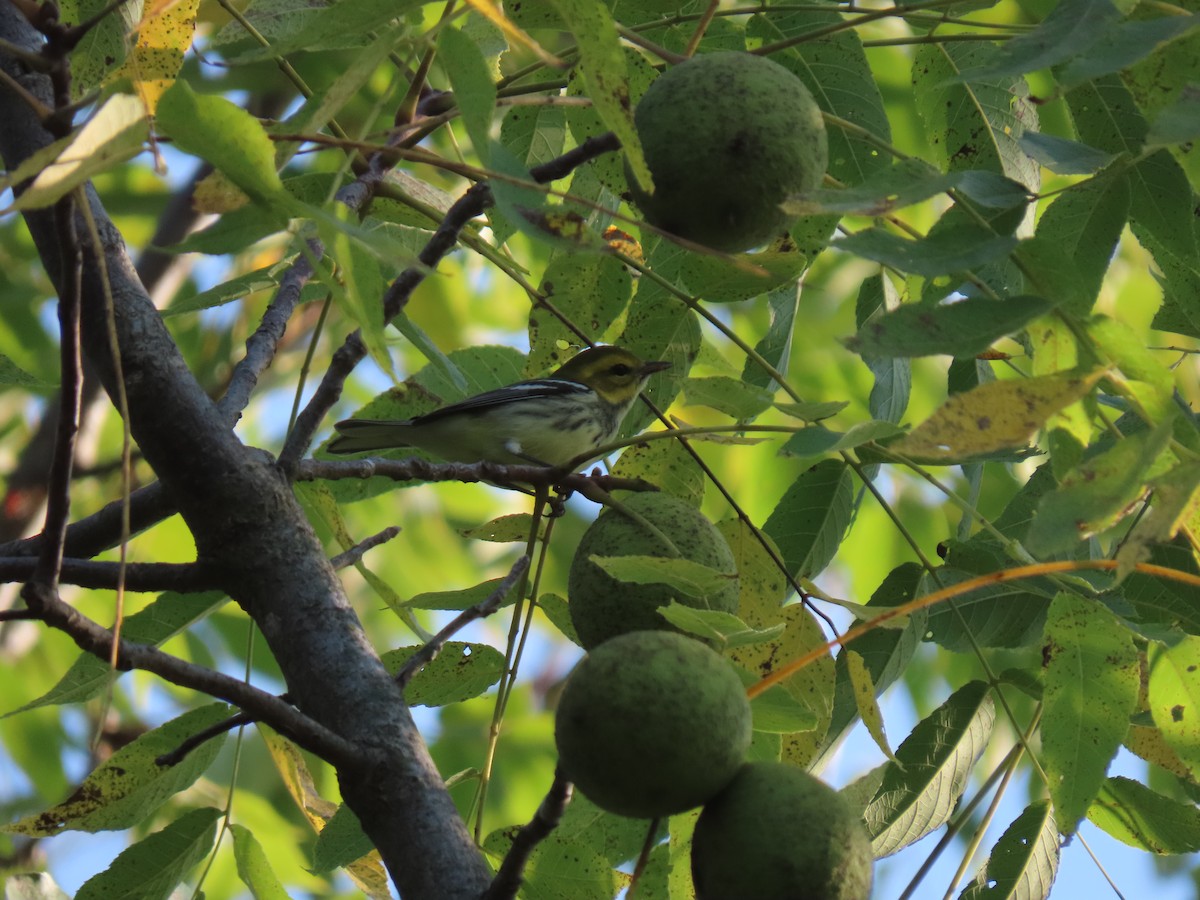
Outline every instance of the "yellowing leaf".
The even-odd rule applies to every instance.
[[[137,29],[137,42],[121,66],[113,73],[112,78],[128,77],[149,113],[154,114],[160,97],[174,81],[183,64],[185,55],[192,42],[199,0],[157,0],[146,7],[140,24]]]
[[[852,650],[846,649],[849,679],[854,692],[855,702],[860,715],[872,738],[885,756],[900,766],[901,764],[889,747],[880,710],[876,700],[874,685],[869,672],[861,655]]]
[[[1088,373],[1067,373],[1031,378],[991,382],[952,396],[928,419],[902,439],[891,445],[891,449],[906,456],[937,460],[950,460],[1027,446],[1037,432],[1053,414],[1086,395],[1104,374],[1103,369]]]
[[[34,180],[32,184],[14,203],[13,209],[31,209],[49,205],[96,174],[107,170],[139,153],[148,134],[148,124],[141,104],[137,99],[127,95],[118,94],[110,97],[95,115],[89,119],[71,142]]]

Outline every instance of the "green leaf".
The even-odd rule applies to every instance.
[[[502,543],[515,542],[528,542],[532,524],[532,516],[527,513],[518,513],[499,517],[477,526],[457,530],[462,536],[471,539]],[[540,536],[544,538],[545,525],[541,522]]]
[[[455,102],[459,109],[473,146],[482,163],[486,166],[490,155],[490,135],[492,119],[496,103],[496,86],[478,44],[457,28],[448,26],[441,29],[439,37],[439,62],[445,69],[453,89]]]
[[[813,731],[818,725],[818,717],[815,712],[790,693],[781,685],[776,685],[751,700],[752,726],[756,733],[788,735]],[[755,682],[753,676],[748,676],[748,684]]]
[[[1021,135],[1019,146],[1037,162],[1057,174],[1067,175],[1074,174],[1091,174],[1108,166],[1115,159],[1116,154],[1100,150],[1080,142],[1031,131]]]
[[[774,688],[761,695],[762,706],[755,713],[755,727],[761,731],[787,728],[792,730],[782,733],[782,760],[806,768],[815,757],[828,725],[833,701],[833,661],[825,647],[825,635],[810,612],[799,602],[781,607],[777,606],[748,610],[743,606],[740,613],[755,628],[768,628],[782,623],[787,627],[773,640],[733,648],[727,655],[737,666],[754,676],[752,682],[765,677],[790,661],[817,650],[819,654],[813,663],[785,679],[779,686],[788,697],[779,696]]]
[[[804,35],[804,42],[772,53],[770,58],[789,69],[802,80],[822,109],[863,129],[879,141],[891,142],[890,124],[878,82],[867,59],[860,34],[854,30],[836,27],[844,22],[836,10],[810,9],[791,12],[782,9],[752,16],[746,27],[747,38],[767,44]],[[828,129],[829,155],[829,174],[845,185],[859,185],[890,166],[889,160],[873,142],[855,133],[833,126]],[[814,256],[802,243],[801,251]]]
[[[1185,173],[1168,151],[1162,150],[1140,159],[1128,171],[1130,182],[1130,214],[1136,230],[1144,229],[1168,251],[1183,260],[1194,262],[1196,253],[1191,200],[1192,190]],[[1136,157],[1145,146],[1148,126],[1129,91],[1117,75],[1109,75],[1067,91],[1066,97],[1081,137],[1087,143],[1102,150]]]
[[[176,147],[181,151],[207,160],[251,198],[260,202],[276,201],[284,194],[282,182],[276,170],[274,148],[260,122],[247,112],[220,96],[209,94],[196,94],[185,80],[177,80],[163,96],[158,105],[156,120],[158,128],[170,135]]]
[[[1100,603],[1062,592],[1053,600],[1047,619],[1043,654],[1045,661],[1044,711],[1041,727],[1043,749],[1042,758],[1060,832],[1072,834],[1100,790],[1110,762],[1125,737],[1137,700],[1139,680],[1138,655],[1129,631]]]
[[[861,354],[864,362],[873,374],[874,381],[868,401],[869,412],[878,420],[895,423],[901,422],[908,405],[912,386],[912,365],[907,359],[887,356],[877,358],[868,354]],[[860,330],[900,305],[900,298],[890,278],[882,272],[862,281],[856,301],[856,322]]]
[[[1170,628],[1178,628],[1191,635],[1200,635],[1200,588],[1192,584],[1133,571],[1123,583],[1125,598],[1137,612],[1140,621]],[[1200,575],[1200,569],[1190,546],[1184,543],[1151,545],[1149,563],[1195,575]]]
[[[950,171],[983,170],[1000,173],[1034,191],[1039,183],[1037,167],[1021,150],[1019,143],[1026,131],[1036,131],[1036,115],[1030,103],[1022,98],[1026,90],[1022,80],[1013,76],[978,78],[966,83],[957,80],[961,72],[988,65],[994,57],[994,48],[981,42],[939,43],[918,46],[913,59],[913,92],[917,109],[928,133],[940,137],[931,144],[939,166]]]
[[[1061,308],[1077,315],[1089,314],[1099,293],[1107,270],[1128,217],[1130,199],[1128,177],[1116,172],[1084,181],[1066,190],[1048,206],[1038,222],[1036,236],[1047,244],[1046,266],[1052,273],[1056,265],[1062,270],[1064,256],[1075,264],[1068,277],[1074,280],[1073,289],[1051,295],[1062,298]]]
[[[127,640],[150,646],[159,646],[228,602],[227,596],[221,591],[189,594],[164,593],[138,612],[126,618],[123,623],[122,636]],[[6,716],[43,706],[85,702],[102,694],[121,672],[114,673],[109,662],[90,653],[82,653],[50,691]]]
[[[689,378],[684,383],[684,393],[688,404],[706,406],[717,410],[739,421],[745,421],[753,418],[771,406],[773,396],[771,392],[728,376],[711,376],[699,378]]]
[[[215,808],[203,808],[189,811],[165,827],[121,852],[107,869],[87,881],[76,894],[76,900],[166,900],[192,868],[202,861],[212,848],[216,833],[216,824],[223,812]]]
[[[1200,812],[1194,803],[1183,803],[1163,796],[1128,778],[1116,777],[1107,779],[1097,798],[1088,811],[1088,820],[1127,845],[1162,855],[1200,852]]]
[[[942,604],[929,610],[927,637],[954,652],[969,653],[976,646],[999,648],[1012,648],[1031,645],[1040,638],[1050,600],[1032,589],[1028,582],[997,584],[975,589],[965,596],[954,599],[953,604]],[[963,571],[952,567],[943,567],[936,570],[936,578],[925,573],[918,594],[923,594],[968,580],[981,573]],[[989,572],[1001,567],[1003,563],[999,561],[986,567]]]
[[[499,680],[504,667],[503,655],[497,649],[485,644],[456,641],[448,641],[433,661],[426,664],[411,679],[403,691],[408,705],[436,707],[459,702],[479,696]],[[412,656],[422,649],[422,645],[398,648],[383,654],[380,658],[391,675],[395,675]]]
[[[360,821],[355,813],[343,803],[339,805],[334,813],[317,836],[313,849],[313,869],[318,872],[328,872],[334,869],[347,866],[375,849],[373,842],[363,832]]]
[[[1103,370],[1089,373],[1067,373],[986,383],[968,391],[952,395],[932,416],[889,448],[895,452],[925,460],[955,461],[1006,449],[1027,446],[1035,434],[1053,414],[1086,395],[1103,375]]]
[[[581,60],[580,70],[587,94],[604,124],[620,138],[625,157],[639,184],[648,190],[653,183],[643,155],[633,118],[634,103],[631,94],[625,54],[622,48],[615,21],[605,5],[595,0],[552,0],[578,45]]]
[[[999,301],[982,298],[968,298],[945,304],[906,304],[873,319],[846,343],[849,348],[866,356],[898,356],[911,357],[942,354],[964,357],[978,355],[986,350],[997,340],[1020,330],[1033,320],[1049,312],[1055,305],[1039,296],[1013,296]]]
[[[704,475],[681,442],[672,440],[657,440],[634,445],[625,449],[611,470],[613,475],[622,478],[641,478],[657,486],[661,491],[681,499],[698,508],[703,500],[705,484]]]
[[[1135,503],[1143,494],[1160,456],[1166,449],[1171,436],[1171,423],[1169,418],[1153,430],[1119,440],[1109,449],[1087,459],[1066,476],[1057,490],[1043,497],[1027,539],[1027,544],[1041,557],[1068,550],[1081,540],[1109,528],[1134,511]]]
[[[780,454],[805,458],[819,457],[826,454],[849,450],[871,442],[895,437],[903,433],[903,429],[889,422],[875,421],[857,423],[844,433],[831,431],[817,424],[798,430],[780,448]]]
[[[28,816],[1,829],[7,833],[49,837],[64,830],[97,831],[126,829],[140,824],[172,796],[193,784],[211,764],[222,746],[224,735],[206,741],[173,767],[160,766],[156,761],[161,755],[176,750],[183,741],[229,717],[232,709],[225,703],[215,703],[188,712],[140,736],[93,770],[69,799],[40,813]]]
[[[1193,85],[1185,85],[1180,91],[1173,103],[1161,111],[1151,124],[1146,140],[1148,146],[1160,146],[1193,141],[1200,137],[1200,87]],[[1193,26],[1197,17],[1192,16]]]
[[[610,862],[584,843],[568,839],[554,832],[533,850],[523,874],[522,896],[538,900],[609,900],[619,892],[620,881]],[[519,826],[512,826],[490,833],[484,840],[484,850],[498,858],[508,853]]]
[[[1060,854],[1058,834],[1052,808],[1046,800],[1031,803],[1008,827],[995,845],[985,865],[959,896],[961,900],[1044,900],[1048,897],[1058,871]]]
[[[888,856],[915,842],[947,822],[966,786],[971,771],[990,740],[995,717],[989,686],[981,682],[971,682],[953,693],[937,710],[920,722],[896,751],[896,761],[887,763],[879,788],[864,810],[864,819],[876,859]]]
[[[83,126],[68,145],[40,171],[33,181],[15,200],[11,208],[15,210],[27,210],[49,206],[78,186],[139,154],[150,132],[144,107],[140,99],[124,94],[116,94],[109,98],[104,104]]]
[[[687,251],[680,274],[686,290],[701,300],[711,303],[732,303],[759,296],[783,286],[795,290],[795,283],[810,261],[795,244],[786,243],[780,246],[773,245],[751,254],[741,254],[716,256]]]
[[[699,609],[681,604],[673,599],[668,605],[658,608],[658,613],[676,628],[707,640],[715,641],[724,649],[777,639],[786,627],[782,622],[766,628],[752,628],[736,615],[719,610]]]
[[[1147,701],[1155,723],[1168,744],[1187,767],[1193,781],[1200,782],[1200,637],[1189,636],[1171,646],[1153,645],[1150,656],[1150,674]]]
[[[617,557],[601,557],[593,555],[590,559],[611,577],[620,581],[638,584],[665,584],[689,597],[703,598],[724,590],[730,581],[736,578],[736,573],[724,573],[689,559],[655,556],[633,555]]]
[[[262,847],[250,829],[238,824],[230,824],[230,831],[233,837],[233,847],[238,874],[243,883],[249,888],[254,900],[288,900],[289,896],[272,869],[270,861]]]
[[[1032,31],[1018,35],[1002,43],[989,61],[966,69],[957,76],[957,81],[972,81],[1000,76],[1017,75],[1056,65],[1078,55],[1095,44],[1108,29],[1121,18],[1121,14],[1109,0],[1060,0]]]
[[[823,460],[799,475],[788,488],[763,526],[763,531],[772,538],[778,547],[789,571],[798,577],[810,578],[820,573],[835,555],[849,525],[853,506],[853,478],[847,465],[839,460]]]
[[[294,265],[296,257],[288,256],[273,265],[242,274],[209,289],[177,300],[167,309],[162,312],[164,319],[196,311],[218,307],[244,298],[251,294],[263,291],[272,291],[278,287],[281,277]]]
[[[1077,84],[1126,69],[1157,51],[1164,45],[1197,29],[1200,17],[1193,15],[1166,15],[1150,19],[1121,21],[1103,30],[1091,46],[1061,67],[1055,74],[1058,84],[1066,90]]]
[[[769,328],[755,346],[756,353],[768,364],[781,373],[786,373],[790,356],[793,334],[793,327],[799,307],[800,287],[798,282],[783,285],[769,292],[766,297],[770,318]],[[775,378],[752,358],[747,358],[743,368],[742,377],[744,382],[772,391],[777,385]]]
[[[543,274],[539,289],[558,314],[553,314],[540,304],[530,310],[529,323],[530,352],[524,373],[529,377],[538,376],[561,365],[577,351],[581,337],[563,323],[562,317],[582,328],[583,334],[593,341],[603,342],[607,332],[627,308],[632,292],[632,278],[626,266],[613,255],[580,254],[556,251]]]
[[[0,354],[0,388],[7,387],[16,387],[36,393],[49,393],[56,390],[59,385],[47,382],[36,376],[25,371],[7,356]]]
[[[385,26],[423,4],[424,0],[341,0],[329,6],[311,7],[280,0],[256,0],[245,13],[250,22],[269,42],[269,46],[263,47],[255,42],[242,51],[237,44],[244,43],[246,36],[239,23],[233,21],[214,38],[214,45],[224,47],[225,58],[233,64],[249,63],[278,58],[299,51],[350,49],[360,53],[364,46],[364,34]]]
[[[130,34],[140,19],[141,9],[133,4],[121,4],[108,15],[102,16],[77,44],[70,55],[70,78],[71,99],[77,102],[101,86],[126,58]],[[105,11],[109,5],[103,0],[63,0],[59,20],[64,26],[79,25]]]
[[[969,225],[952,229],[946,229],[919,240],[910,240],[877,228],[865,229],[834,242],[834,246],[840,250],[875,261],[895,269],[929,278],[969,270],[1005,257],[1014,250],[1018,243],[1016,238],[1006,235],[998,235],[985,227]]]
[[[876,217],[956,189],[987,205],[1008,207],[1026,204],[1032,199],[1027,189],[1022,185],[995,173],[977,170],[943,173],[920,159],[911,158],[897,161],[891,168],[877,173],[869,180],[855,187],[838,190],[817,190],[789,199],[782,206],[794,215],[811,215],[827,213],[850,214]]]

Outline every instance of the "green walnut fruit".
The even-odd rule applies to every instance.
[[[740,769],[751,740],[751,712],[743,684],[731,665],[706,645],[679,634],[649,630],[615,637],[589,652],[567,678],[556,713],[555,738],[562,770],[584,796],[606,811],[625,816],[651,818],[675,814],[703,804],[719,792]]]
[[[872,848],[860,818],[841,795],[810,774],[796,767],[774,762],[756,762],[745,765],[724,790],[705,806],[697,823],[692,842],[692,871],[697,900],[740,900],[751,897],[761,900],[868,900],[872,882]]]
[[[735,613],[739,602],[735,560],[725,538],[696,508],[668,494],[639,492],[621,500],[624,506],[643,518],[669,540],[681,557],[730,575],[707,596],[694,596],[664,584],[620,581],[603,570],[591,558],[639,556],[675,557],[675,553],[650,529],[614,507],[603,512],[583,535],[572,561],[568,582],[570,615],[582,646],[587,650],[616,635],[636,631],[673,628],[657,611],[674,599],[685,605]]]
[[[751,249],[770,241],[796,219],[779,207],[791,195],[813,190],[821,184],[828,162],[827,138],[820,110],[806,86],[791,71],[768,59],[741,52],[719,52],[697,56],[666,71],[652,83],[635,109],[635,124],[654,183],[653,194],[646,194],[626,166],[627,183],[634,200],[651,224],[679,236],[722,251],[735,252]]]

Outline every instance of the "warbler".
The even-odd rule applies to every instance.
[[[408,420],[347,419],[335,424],[338,435],[326,447],[331,453],[342,454],[398,447],[420,448],[448,461],[467,462],[490,461],[505,464],[532,464],[560,467],[615,439],[622,422],[649,377],[671,365],[664,361],[645,362],[621,347],[599,346],[579,353],[546,378],[524,381],[480,394]]]

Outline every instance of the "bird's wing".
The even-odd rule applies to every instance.
[[[511,403],[539,399],[587,394],[592,390],[582,383],[561,379],[546,378],[526,381],[476,395],[411,419],[413,424],[430,423],[455,414],[488,411]]]

